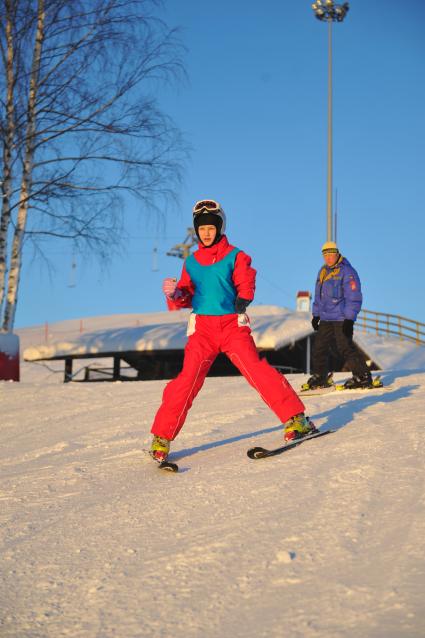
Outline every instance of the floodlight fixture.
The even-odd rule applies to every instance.
[[[322,21],[336,21],[341,22],[345,17],[349,9],[349,3],[337,4],[332,0],[317,0],[311,5],[316,17],[316,18]]]

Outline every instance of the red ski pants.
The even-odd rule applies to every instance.
[[[198,393],[212,364],[219,353],[224,352],[283,424],[294,415],[304,412],[304,405],[284,376],[275,369],[264,359],[260,359],[248,325],[239,327],[237,314],[230,315],[216,316],[197,315],[195,331],[190,337],[186,346],[182,372],[164,388],[162,403],[155,417],[151,432],[156,435],[171,440],[175,438],[182,427],[194,399]]]

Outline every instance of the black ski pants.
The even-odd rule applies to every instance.
[[[312,369],[313,373],[325,378],[329,371],[329,358],[332,351],[335,347],[337,352],[344,361],[345,366],[351,370],[354,375],[364,375],[368,370],[365,360],[355,346],[352,339],[346,336],[342,330],[343,321],[320,321],[319,328],[316,334],[312,357]]]

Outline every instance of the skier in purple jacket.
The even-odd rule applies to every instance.
[[[363,358],[353,343],[353,327],[362,304],[361,282],[358,275],[347,259],[341,256],[335,242],[326,242],[322,248],[324,264],[319,271],[316,281],[312,323],[313,329],[317,332],[313,350],[312,361],[313,374],[307,382],[305,390],[329,386],[328,373],[328,363],[330,350],[334,345],[343,358],[347,367],[352,371],[352,377],[344,385],[348,389],[373,387],[372,376]]]

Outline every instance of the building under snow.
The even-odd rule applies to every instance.
[[[64,361],[65,381],[110,379],[135,380],[167,379],[176,376],[182,366],[184,350],[187,341],[186,330],[190,309],[176,312],[163,312],[128,315],[116,315],[87,319],[79,322],[65,321],[46,328],[43,344],[26,347],[23,354],[25,361]],[[284,372],[310,372],[310,359],[314,333],[312,329],[310,312],[302,310],[293,311],[277,306],[251,306],[248,313],[250,318],[253,337],[262,357]],[[382,368],[379,358],[368,344],[368,335],[355,332],[354,339],[356,344],[370,362],[372,369]],[[209,372],[210,376],[237,375],[238,371],[224,355],[220,353]],[[334,357],[332,370],[343,370],[343,362]],[[34,333],[30,342],[36,342]]]

